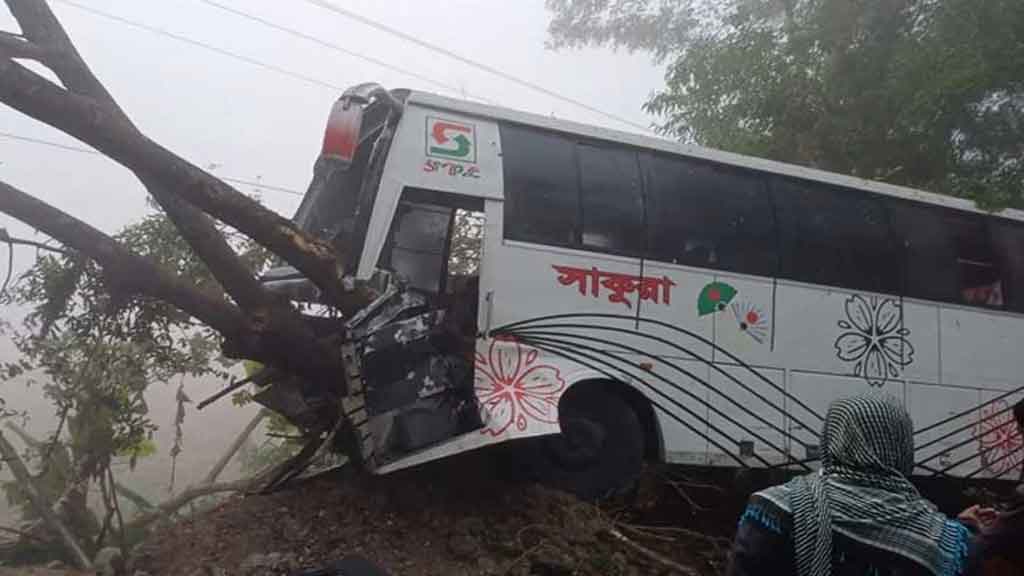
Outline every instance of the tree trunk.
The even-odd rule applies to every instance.
[[[306,275],[323,293],[327,300],[346,313],[351,313],[366,302],[366,294],[346,289],[343,280],[345,271],[341,255],[328,243],[308,235],[293,222],[268,209],[139,133],[117,110],[86,96],[70,93],[14,61],[0,59],[0,101],[35,119],[50,125],[90,145],[137,174],[145,174],[196,207],[242,232],[284,259]]]

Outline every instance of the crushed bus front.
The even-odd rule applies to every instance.
[[[388,253],[388,259],[406,259],[404,279],[381,269],[363,282],[371,285],[377,298],[353,317],[341,318],[321,300],[316,287],[291,266],[275,266],[261,277],[266,288],[297,303],[317,331],[338,336],[348,367],[346,396],[301,382],[272,382],[255,391],[255,401],[281,414],[309,436],[329,440],[373,470],[432,445],[482,427],[473,387],[473,348],[476,337],[476,280],[470,276],[453,279],[445,295],[423,289],[415,276],[420,259],[430,259],[432,254],[412,251],[433,245],[439,259],[446,259],[458,207],[406,203],[396,218],[393,244],[405,244],[408,251],[397,245]],[[384,165],[403,109],[404,91],[389,92],[369,83],[349,89],[333,106],[310,186],[294,218],[306,230],[331,241],[347,256],[349,269],[357,268]]]

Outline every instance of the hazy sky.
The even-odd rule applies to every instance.
[[[389,88],[408,87],[460,96],[431,83],[367,62],[229,13],[197,0],[51,0],[52,7],[89,65],[146,134],[200,166],[216,165],[215,174],[305,191],[330,106],[346,86],[373,80]],[[606,50],[551,52],[544,48],[548,18],[542,0],[328,0],[333,3],[576,100],[643,125],[651,123],[640,107],[650,92],[662,85],[662,71],[642,55],[616,54]],[[145,192],[130,173],[103,157],[13,140],[5,135],[51,140],[79,147],[81,143],[4,107],[0,107],[0,178],[110,233],[145,213]],[[301,0],[216,0],[231,7],[371,57],[503,106],[626,130],[633,128],[475,69]],[[187,417],[185,461],[179,471],[179,486],[202,474],[252,413],[224,402]],[[149,492],[167,477],[174,385],[155,386],[147,396],[159,431],[160,455],[144,462],[134,476]],[[30,428],[43,435],[49,427],[52,410],[35,389],[27,392],[18,382],[7,382],[0,392],[16,408],[34,413]],[[76,4],[141,23],[316,80],[306,81],[90,13]],[[300,197],[265,189],[259,193],[269,207],[291,216]],[[185,382],[192,398],[205,397],[215,383]],[[20,236],[32,232],[0,213],[0,225]],[[15,261],[16,272],[30,265],[34,252],[21,248]],[[5,6],[0,8],[0,30],[18,31]],[[0,341],[0,361],[11,360],[14,352],[9,342]],[[0,250],[0,274],[6,267],[6,250]],[[0,309],[0,317],[11,318],[15,311]]]
[[[305,191],[327,113],[343,87],[372,80],[389,87],[409,87],[445,93],[449,90],[228,13],[199,0],[52,0],[52,6],[88,63],[146,134],[199,165],[216,165],[215,173]],[[640,109],[647,95],[661,84],[662,72],[645,57],[600,50],[553,52],[544,48],[548,15],[541,0],[329,0],[335,4],[588,104],[647,126],[651,120]],[[228,6],[380,60],[509,107],[629,130],[628,126],[475,69],[301,0],[216,0]],[[143,190],[125,170],[100,157],[19,142],[0,136],[0,177],[110,232],[140,215],[145,210]],[[76,3],[221,48],[336,87],[318,85],[90,13]],[[0,132],[74,143],[69,137],[5,108],[0,109]],[[291,215],[300,198],[268,189],[260,194],[268,206]],[[2,28],[16,31],[16,24],[5,9],[0,20]],[[18,229],[0,214],[0,226]]]

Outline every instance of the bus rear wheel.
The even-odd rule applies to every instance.
[[[572,493],[585,500],[593,500],[624,493],[632,488],[642,469],[644,458],[644,429],[637,413],[621,396],[601,386],[579,385],[567,391],[559,403],[559,418],[561,433],[541,439],[537,446],[533,463],[541,481],[555,488]]]

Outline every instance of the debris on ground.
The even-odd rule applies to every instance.
[[[594,505],[515,477],[498,457],[487,451],[481,454],[469,454],[383,477],[362,476],[348,469],[294,484],[274,494],[234,497],[205,512],[159,528],[134,555],[131,568],[154,576],[205,574],[245,575],[280,574],[321,567],[350,555],[362,556],[396,576],[457,575],[565,575],[719,574],[745,493],[732,498],[719,485],[679,479],[665,480],[657,470],[650,473],[630,499]]]

